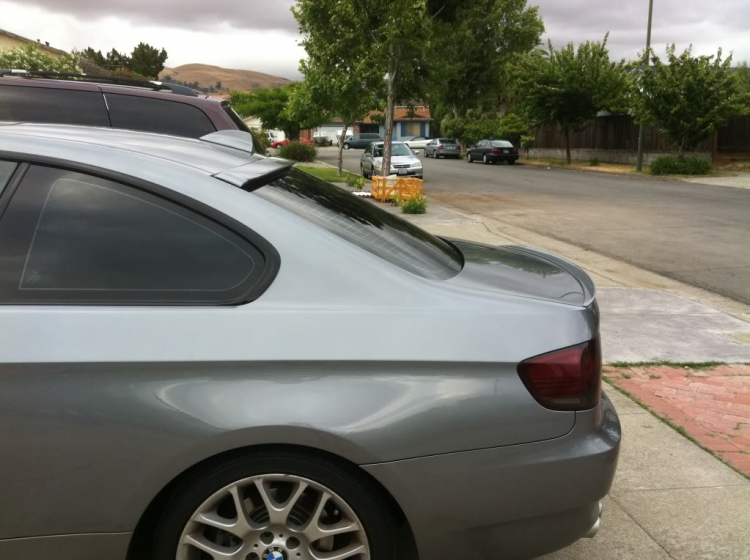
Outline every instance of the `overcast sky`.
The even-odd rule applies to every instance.
[[[90,46],[106,51],[113,47],[128,53],[140,40],[166,49],[169,55],[167,66],[175,66],[195,62],[264,72],[293,79],[299,79],[298,63],[304,52],[297,44],[299,37],[296,23],[290,11],[293,0],[240,0],[226,1],[188,0],[26,0],[15,2],[0,0],[1,25],[4,29],[32,39],[40,39],[65,50]],[[655,0],[652,43],[660,54],[666,44],[675,42],[681,49],[693,43],[695,53],[708,54],[722,46],[725,54],[733,50],[735,61],[750,59],[750,0]],[[530,4],[539,5],[547,30],[546,37],[558,45],[571,41],[598,40],[609,30],[612,57],[633,58],[644,46],[649,0],[530,0]]]

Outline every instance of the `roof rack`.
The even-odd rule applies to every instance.
[[[174,84],[165,84],[161,82],[109,76],[93,75],[82,73],[69,73],[45,71],[31,71],[16,69],[0,69],[0,77],[13,76],[27,78],[68,79],[96,83],[103,83],[146,88],[157,91],[169,91],[176,94],[197,97],[198,95],[191,89],[185,86]]]

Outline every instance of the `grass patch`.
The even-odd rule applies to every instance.
[[[634,166],[629,164],[618,164],[602,162],[597,157],[587,161],[572,161],[569,165],[565,159],[547,158],[523,158],[518,160],[517,164],[522,164],[535,165],[592,172],[596,172],[616,174],[637,174]],[[644,166],[643,174],[650,173],[650,167]]]
[[[403,213],[410,214],[425,214],[427,207],[427,201],[425,197],[421,195],[417,195],[410,199],[401,201],[400,206]]]
[[[641,401],[628,391],[618,386],[609,378],[604,376],[605,381],[616,390],[627,397],[632,400],[656,418],[677,432],[697,446],[710,454],[739,474],[750,481],[750,476],[744,473],[722,458],[701,444],[687,432],[685,428],[676,424],[668,419],[663,417],[658,414],[650,407]]]
[[[638,362],[612,362],[605,365],[615,368],[647,367],[664,366],[686,369],[701,370],[712,369],[716,367],[726,365],[726,362],[717,361],[697,362],[684,362],[662,361],[642,361]]]
[[[341,177],[337,173],[337,168],[331,167],[295,166],[297,169],[329,182],[345,183],[349,184],[350,180],[353,183],[360,176],[343,170]]]

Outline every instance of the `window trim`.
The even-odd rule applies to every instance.
[[[0,302],[0,306],[9,305],[41,305],[119,307],[215,307],[238,306],[253,302],[262,296],[272,284],[277,275],[281,265],[281,257],[274,246],[248,226],[208,205],[176,191],[142,179],[96,166],[52,157],[0,150],[0,159],[15,161],[19,164],[14,176],[10,181],[3,196],[0,200],[0,217],[15,193],[30,165],[36,165],[86,174],[119,183],[127,187],[145,192],[198,215],[228,230],[255,247],[264,257],[265,265],[254,287],[240,298],[223,303],[184,302],[122,303],[79,302],[69,303],[50,302],[41,304],[37,303],[15,302],[4,303]]]

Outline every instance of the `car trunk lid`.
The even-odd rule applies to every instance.
[[[576,306],[587,306],[593,301],[595,292],[593,283],[588,275],[579,267],[559,257],[529,248],[507,246],[495,247],[462,241],[450,241],[462,253],[465,263],[461,272],[449,281],[465,286]]]

